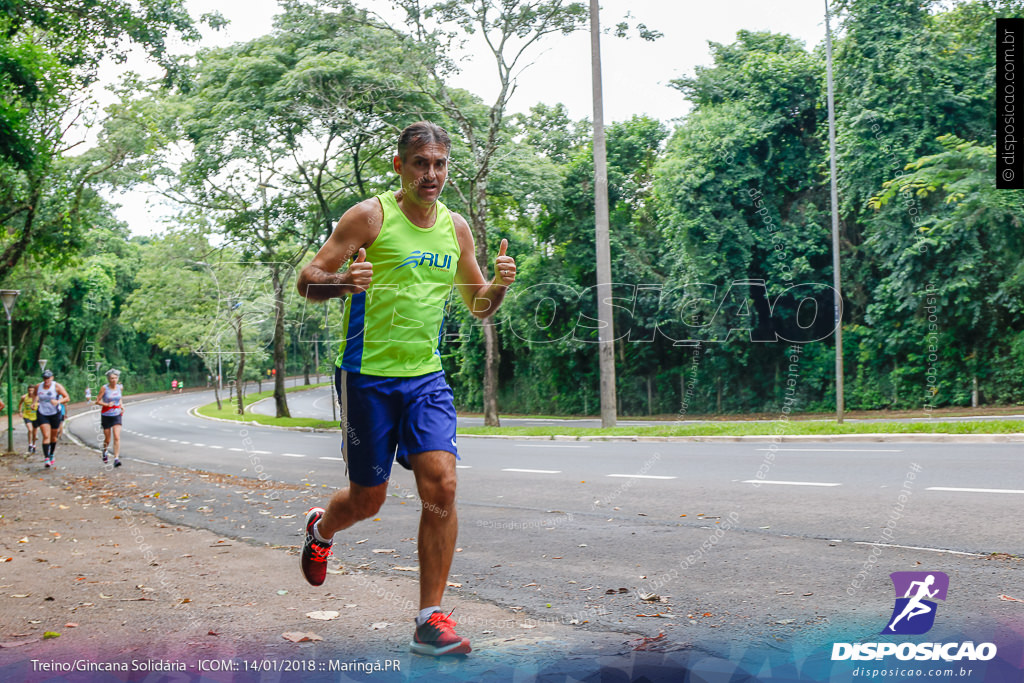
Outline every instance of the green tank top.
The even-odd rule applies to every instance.
[[[366,260],[373,264],[373,280],[367,291],[345,297],[343,336],[336,364],[346,371],[386,377],[414,377],[442,370],[438,349],[445,312],[452,292],[460,250],[450,211],[438,200],[435,223],[428,229],[413,224],[400,209],[391,191],[376,196],[383,208],[383,223],[379,234],[366,251]]]

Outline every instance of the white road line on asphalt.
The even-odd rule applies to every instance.
[[[560,471],[549,470],[531,469],[506,468],[501,470],[505,472],[526,473],[549,474],[557,474],[562,472]]]
[[[883,453],[899,453],[904,451],[901,449],[855,449],[833,448],[779,448],[775,449],[767,448],[760,448],[756,451],[775,451],[798,452],[855,452],[870,453],[874,452]]]
[[[336,438],[331,436],[327,436],[313,435],[307,434],[303,436],[306,438],[328,439]]]
[[[456,469],[471,469],[472,467],[473,466],[463,465],[456,465]]]
[[[590,445],[580,444],[514,444],[518,447],[541,448],[566,448],[587,449],[592,447]]]
[[[221,449],[225,448],[223,446],[215,445],[210,445],[209,448],[216,449]]]
[[[243,452],[243,449],[235,447],[229,447],[228,449],[229,451],[238,452]]]
[[[191,445],[193,445],[199,447],[206,447],[206,444],[200,443],[195,443]]]
[[[985,557],[986,555],[965,552],[934,548],[909,546],[892,544],[864,542],[854,542],[854,544],[863,545],[887,547],[918,550],[935,552],[976,557]]]
[[[1024,490],[1002,489],[980,488],[968,488],[946,487],[928,487],[924,490],[938,491],[957,492],[990,493],[999,493],[1024,494]]]
[[[271,452],[270,451],[260,450],[253,450],[250,452],[257,454],[271,454]]]
[[[340,457],[326,456],[321,456],[318,458],[322,460],[335,461],[344,461],[344,458]]]
[[[840,483],[805,482],[785,481],[761,480],[754,479],[756,480],[744,480],[740,483],[761,484],[786,485],[801,486],[808,486],[831,487],[840,486]]]
[[[628,474],[610,474],[606,477],[625,478],[643,479],[664,480],[672,480],[678,478],[674,476],[648,475]]]
[[[281,453],[280,455],[284,457],[303,458],[307,456],[303,454],[287,453]]]
[[[183,440],[178,443],[180,443],[184,445],[192,445],[191,442]]]
[[[172,443],[178,443],[180,442],[176,439],[165,439]]]

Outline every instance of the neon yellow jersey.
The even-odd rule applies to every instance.
[[[343,322],[344,339],[335,365],[351,372],[388,377],[414,377],[442,370],[438,349],[445,313],[453,288],[457,264],[461,253],[450,211],[438,200],[435,223],[429,228],[416,227],[402,212],[393,193],[389,191],[377,196],[383,208],[383,223],[379,234],[366,251],[366,260],[373,264],[373,280],[367,291],[346,297]]]

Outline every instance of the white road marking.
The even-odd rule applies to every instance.
[[[775,449],[767,448],[759,448],[758,451],[775,451],[798,452],[839,452],[888,453],[899,453],[904,451],[901,449],[855,449],[833,448],[779,448]]]
[[[854,544],[863,545],[887,547],[918,550],[952,554],[979,557],[985,556],[986,555],[943,549],[900,545],[880,543],[862,542],[854,542]]]
[[[228,449],[229,451],[238,452],[243,452],[243,449],[235,447],[229,447]]]
[[[199,443],[192,444],[198,447],[205,447],[206,445],[207,444]]]
[[[456,465],[456,469],[468,469],[472,468],[472,466],[464,465]]]
[[[210,445],[209,448],[216,449],[221,449],[225,448],[223,446],[215,445]]]
[[[591,445],[581,444],[516,444],[517,447],[546,448],[569,448],[584,449],[591,448]]]
[[[250,452],[257,454],[271,454],[271,452],[270,451],[260,450],[253,450]]]
[[[281,453],[280,455],[284,457],[302,458],[307,457],[303,454],[285,453]]]
[[[967,488],[945,487],[928,487],[924,490],[955,492],[995,493],[1024,494],[1024,490],[1002,489],[980,488]]]
[[[561,471],[547,470],[531,469],[506,468],[501,470],[505,472],[527,473],[548,474],[554,474],[561,473]]]
[[[670,480],[678,478],[674,476],[648,475],[630,474],[609,474],[608,477],[623,478],[648,479],[659,480]]]
[[[810,486],[831,487],[840,486],[840,483],[803,482],[787,481],[759,480],[754,479],[756,480],[743,480],[742,483],[761,484],[786,485],[803,486]]]
[[[338,457],[326,456],[322,456],[318,459],[332,461],[344,461],[344,458]]]

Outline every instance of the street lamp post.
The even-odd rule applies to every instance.
[[[13,373],[12,315],[13,306],[20,292],[19,290],[0,290],[0,296],[6,313],[8,324],[7,359],[7,385],[8,441],[7,454],[14,454],[13,435],[13,387],[12,383]]]

